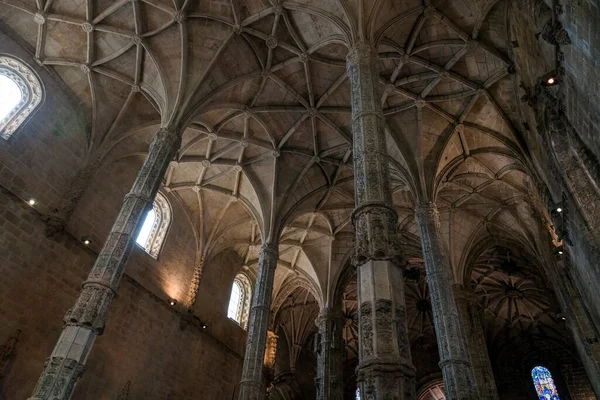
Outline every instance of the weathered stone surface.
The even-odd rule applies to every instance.
[[[378,79],[378,59],[373,46],[361,42],[350,51],[347,61],[347,69],[351,87],[355,198],[356,208],[353,214],[353,222],[355,230],[355,262],[358,269],[359,336],[360,357],[357,369],[357,380],[363,396],[368,399],[414,399],[414,368],[411,361],[404,307],[404,293],[401,269],[393,263],[402,263],[396,233],[397,214],[393,208],[389,178],[389,169],[384,132],[384,120],[381,106]]]
[[[341,310],[323,309],[320,313],[315,322],[318,329],[318,333],[316,338],[317,374],[315,381],[317,396],[317,400],[343,400],[343,361],[344,343],[342,335],[342,331],[345,321]]]
[[[36,400],[57,399],[70,399],[76,384],[83,371],[83,367],[97,335],[102,335],[109,306],[124,272],[125,264],[134,243],[134,235],[137,231],[144,212],[152,202],[168,165],[182,142],[178,133],[162,128],[154,137],[146,159],[130,192],[124,199],[122,208],[104,245],[92,269],[74,306],[65,317],[65,327],[48,363],[46,365],[31,398]]]
[[[452,282],[452,272],[443,249],[441,240],[439,216],[436,207],[430,203],[417,205],[416,218],[421,238],[429,288],[437,342],[440,355],[440,366],[443,373],[446,398],[452,400],[480,398],[474,379],[474,374],[467,348],[466,337],[463,326],[465,321],[460,319],[459,313],[454,296]]]
[[[263,369],[267,337],[274,277],[278,259],[278,243],[265,243],[261,248],[260,253],[258,274],[252,301],[248,326],[248,337],[239,394],[239,400],[259,400],[265,398],[265,387],[263,381]]]

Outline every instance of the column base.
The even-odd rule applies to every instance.
[[[415,370],[413,366],[407,363],[391,362],[375,360],[357,366],[357,379],[361,392],[361,398],[368,400],[385,400],[389,399],[400,400],[414,400],[416,395],[415,384]]]

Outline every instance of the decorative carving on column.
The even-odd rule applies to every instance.
[[[84,167],[80,169],[74,178],[69,188],[60,201],[53,213],[46,217],[45,236],[52,237],[61,232],[63,232],[75,208],[91,181],[100,164],[100,159],[96,158],[87,163]]]
[[[66,400],[70,399],[78,379],[83,372],[85,363],[93,345],[95,338],[103,332],[108,309],[124,272],[125,265],[134,243],[134,237],[145,211],[151,206],[161,181],[171,160],[180,146],[181,136],[176,132],[163,128],[154,135],[148,154],[129,193],[125,196],[122,207],[103,246],[75,304],[66,314],[64,327],[60,337],[51,355],[48,359],[30,400]]]
[[[278,336],[274,331],[268,330],[267,333],[267,338],[265,354],[264,359],[264,364],[267,371],[267,375],[271,381],[274,377],[274,373],[273,369],[275,364],[276,358],[276,352],[277,348]]]
[[[483,330],[480,319],[480,312],[479,307],[472,293],[468,293],[461,285],[455,285],[454,290],[456,303],[459,313],[460,320],[472,367],[474,381],[479,394],[479,399],[486,400],[498,400],[499,398],[496,386]]]
[[[201,258],[198,263],[194,272],[188,295],[186,302],[186,307],[190,313],[191,312],[196,301],[200,283],[204,266],[204,258]]]
[[[473,376],[474,376],[465,340],[461,322],[453,291],[453,278],[451,268],[445,254],[441,240],[439,216],[436,207],[431,203],[422,203],[417,206],[416,213],[416,218],[420,233],[434,320],[434,324],[440,357],[440,366],[442,370],[445,386],[445,394],[447,400],[479,399]]]
[[[278,259],[278,243],[265,243],[261,248],[259,259],[258,271],[249,319],[247,344],[240,385],[239,400],[260,400],[264,399],[266,391],[263,381],[263,369],[269,321],[271,300],[273,288],[273,282]]]
[[[381,106],[381,94],[379,88],[378,56],[374,47],[366,43],[359,43],[352,48],[347,58],[347,71],[351,85],[354,176],[356,208],[352,216],[355,233],[355,248],[354,263],[357,267],[359,314],[359,364],[357,368],[357,379],[363,396],[367,399],[388,399],[409,400],[415,398],[414,379],[415,372],[411,360],[405,317],[404,288],[401,268],[404,264],[398,244],[397,230],[397,214],[393,207],[390,183],[389,165],[384,130],[385,122]]]
[[[343,396],[343,335],[344,317],[341,310],[335,310],[327,308],[322,310],[315,321],[315,323],[318,329],[318,333],[315,339],[317,358],[317,374],[315,381],[317,392],[317,400],[342,400]]]

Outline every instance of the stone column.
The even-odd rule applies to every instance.
[[[456,303],[459,313],[461,324],[474,376],[474,381],[481,400],[499,400],[498,392],[496,388],[495,381],[483,330],[480,319],[479,307],[475,300],[472,293],[468,293],[461,285],[455,285],[454,290]]]
[[[318,334],[316,340],[317,366],[317,376],[315,380],[317,392],[317,400],[343,400],[343,335],[344,317],[341,310],[335,310],[327,308],[321,311],[315,322],[318,329]]]
[[[129,193],[125,196],[122,207],[87,279],[75,304],[67,313],[64,319],[65,325],[56,345],[47,361],[30,400],[70,400],[78,379],[83,372],[85,363],[96,337],[102,334],[109,306],[115,294],[124,271],[125,264],[134,243],[134,235],[145,212],[151,205],[167,167],[180,145],[181,137],[175,132],[163,128],[156,133],[150,146],[148,154]]]
[[[351,85],[352,120],[355,196],[356,206],[352,218],[355,231],[355,264],[357,268],[359,316],[359,364],[357,368],[357,379],[363,398],[376,400],[383,399],[410,400],[415,398],[415,371],[411,361],[406,319],[401,257],[397,241],[397,214],[393,206],[390,185],[390,177],[384,129],[385,123],[381,105],[381,94],[379,89],[378,56],[371,44],[359,43],[350,52],[347,59],[347,71]]]
[[[274,277],[278,259],[278,245],[274,243],[265,243],[262,247],[260,253],[257,279],[249,317],[248,334],[239,395],[239,400],[261,400],[265,398],[266,389],[263,380],[263,369],[269,320]]]
[[[440,229],[439,215],[435,206],[431,203],[422,203],[417,206],[416,213],[416,218],[420,233],[433,314],[441,367],[445,385],[446,400],[472,400],[479,399],[475,385],[473,373],[456,302],[453,291],[453,275],[442,244]]]

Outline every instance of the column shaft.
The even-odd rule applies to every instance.
[[[273,282],[278,259],[278,245],[273,243],[266,243],[261,247],[257,279],[249,317],[247,344],[243,367],[239,396],[239,400],[260,400],[265,398],[265,386],[263,380],[263,369],[269,321],[271,300],[273,288]]]
[[[342,400],[343,396],[343,331],[344,318],[341,310],[335,310],[326,308],[321,311],[315,322],[318,328],[317,345],[317,376],[315,380],[317,392],[317,400]]]
[[[446,399],[451,400],[472,400],[479,399],[474,381],[473,372],[453,291],[453,279],[452,272],[444,251],[441,238],[439,216],[436,208],[432,203],[419,204],[416,211],[416,217],[420,232],[429,290],[440,359],[440,366],[442,370],[445,385]]]
[[[466,343],[474,376],[473,376],[476,387],[479,394],[479,399],[486,400],[498,400],[499,398],[495,383],[494,376],[480,318],[479,308],[472,296],[472,292],[468,294],[461,286],[455,286],[455,298]]]
[[[30,400],[66,400],[70,399],[96,337],[102,334],[108,310],[124,271],[124,267],[134,242],[134,235],[145,211],[151,205],[167,167],[179,147],[181,140],[180,135],[162,128],[154,137],[149,149],[148,155],[141,168],[130,192],[125,196],[122,207],[102,248],[75,304],[67,313],[64,319],[65,325],[56,346],[47,361]]]
[[[381,94],[379,89],[378,56],[371,44],[359,43],[350,51],[347,61],[347,70],[351,85],[354,174],[356,208],[353,214],[353,223],[355,231],[355,263],[357,267],[359,314],[359,364],[357,368],[357,378],[363,397],[375,400],[384,399],[411,400],[415,398],[414,378],[415,374],[411,359],[406,320],[402,271],[398,265],[403,265],[396,234],[397,215],[392,202],[389,168],[384,129],[385,122],[381,106]]]

